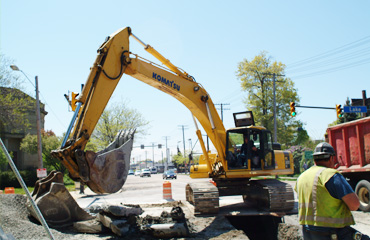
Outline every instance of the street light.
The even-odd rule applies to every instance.
[[[38,149],[38,155],[39,169],[43,169],[42,153],[41,134],[41,130],[40,111],[39,93],[38,88],[38,76],[35,76],[35,82],[36,100],[36,112],[37,116],[36,120],[37,126],[37,131]],[[15,71],[19,71],[31,82],[32,86],[33,84],[31,81],[24,72],[15,65],[10,65],[10,68]]]

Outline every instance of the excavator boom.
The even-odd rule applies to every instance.
[[[271,209],[285,211],[292,208],[294,199],[291,187],[276,180],[261,180],[255,181],[249,180],[255,176],[293,174],[293,159],[291,153],[273,149],[271,132],[263,127],[254,126],[254,121],[244,121],[239,117],[235,128],[226,131],[209,94],[193,77],[173,64],[153,48],[143,42],[131,33],[131,29],[127,27],[119,30],[108,37],[98,50],[98,54],[85,84],[77,99],[72,99],[76,104],[76,110],[65,139],[60,149],[53,151],[53,155],[60,160],[69,171],[72,179],[88,185],[93,192],[100,193],[111,193],[119,191],[127,178],[134,134],[135,130],[131,129],[118,133],[114,142],[105,149],[97,153],[89,151],[83,151],[98,121],[123,74],[128,75],[172,96],[183,104],[192,113],[196,127],[203,154],[200,158],[200,164],[192,166],[190,176],[194,178],[212,178],[215,183],[190,185],[186,186],[187,200],[193,203],[199,213],[214,213],[218,211],[218,196],[242,195],[246,202],[254,201],[266,203],[262,206]],[[130,36],[143,45],[146,50],[160,61],[164,66],[146,60],[130,52]],[[240,154],[243,144],[248,140],[259,141],[254,147],[258,152],[257,156],[251,157],[250,153]],[[216,154],[207,152],[197,122],[199,122],[216,149]],[[280,199],[280,204],[273,204]]]
[[[75,116],[70,125],[70,132],[68,132],[61,148],[53,151],[53,155],[65,165],[73,179],[87,184],[96,193],[111,193],[119,190],[126,180],[134,131],[129,131],[119,135],[114,147],[98,153],[83,150],[119,81],[123,74],[131,76],[174,97],[186,106],[203,127],[218,151],[219,156],[216,161],[225,164],[224,160],[225,138],[225,129],[214,105],[209,95],[201,85],[196,82],[190,75],[178,68],[149,45],[145,44],[131,33],[129,26],[110,35],[100,47],[95,61],[85,84],[81,92],[78,96]],[[146,50],[163,63],[165,67],[160,66],[131,54],[129,46],[129,39],[130,35],[144,45]],[[203,153],[207,159],[208,154],[204,147]]]

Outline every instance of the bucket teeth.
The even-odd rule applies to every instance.
[[[132,151],[134,131],[120,131],[117,135],[114,141],[105,149],[97,153],[91,151],[87,151],[85,156],[89,167],[89,181],[86,182],[90,189],[96,193],[113,193],[120,190],[127,179],[130,162],[130,156]]]

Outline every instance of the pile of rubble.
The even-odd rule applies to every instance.
[[[105,206],[92,206],[85,210],[95,217],[91,220],[73,223],[73,226],[65,227],[54,227],[51,231],[55,239],[73,239],[77,240],[86,239],[90,240],[103,239],[139,239],[172,238],[201,239],[248,239],[244,232],[236,229],[223,217],[204,217],[200,218],[192,217],[187,217],[188,211],[181,202],[173,202],[161,204],[135,205]],[[45,229],[34,219],[30,216],[26,206],[26,197],[22,195],[12,194],[0,194],[0,225],[4,231],[3,240],[6,235],[12,236],[16,239],[49,239]]]
[[[151,236],[159,238],[185,237],[189,236],[189,231],[184,212],[180,206],[172,207],[171,212],[162,211],[159,216],[155,216],[144,214],[144,210],[138,205],[123,205],[121,206],[106,205],[102,206],[93,206],[86,210],[92,214],[96,214],[96,218],[92,220],[76,222],[72,225],[77,232],[90,233],[103,233],[105,229],[109,229],[118,236],[123,237],[127,237],[133,235],[144,235]]]
[[[104,239],[110,240],[119,239],[139,239],[143,240],[150,239],[211,239],[216,240],[239,239],[249,239],[244,228],[254,228],[242,221],[239,221],[243,227],[237,229],[231,224],[229,220],[222,216],[209,216],[195,217],[192,213],[190,204],[174,201],[161,204],[119,205],[110,206],[106,205],[94,205],[84,210],[93,216],[93,220],[75,222],[72,226],[64,227],[53,226],[52,233],[55,239],[91,240]],[[34,219],[30,216],[26,206],[27,201],[25,196],[14,194],[0,194],[0,226],[4,232],[0,231],[0,239],[49,239],[45,229]],[[287,224],[280,224],[277,239],[302,239],[298,231],[297,227]],[[251,236],[250,239],[256,239]]]

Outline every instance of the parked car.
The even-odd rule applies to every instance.
[[[140,174],[140,177],[146,177],[144,176],[148,177],[151,177],[151,173],[149,169],[143,169]]]
[[[177,179],[177,175],[173,170],[169,170],[163,173],[163,179],[167,179],[169,178],[173,179]]]
[[[128,175],[134,175],[134,171],[133,170],[129,170]]]
[[[140,176],[141,172],[140,170],[136,170],[134,174],[136,176]]]

